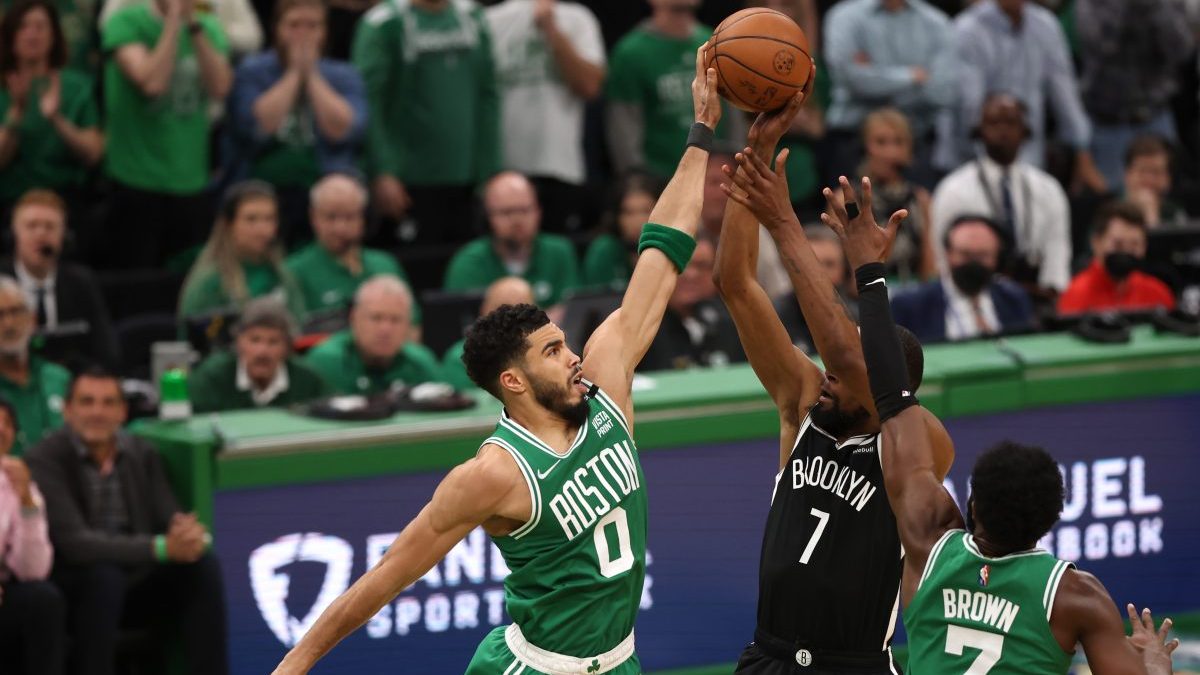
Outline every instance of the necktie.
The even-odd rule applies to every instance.
[[[47,321],[45,302],[45,288],[39,285],[35,290],[35,306],[37,326],[45,326]]]
[[[981,308],[978,298],[973,298],[970,300],[973,316],[979,335],[989,335],[992,331],[986,320]]]

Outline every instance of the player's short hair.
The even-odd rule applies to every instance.
[[[1091,235],[1095,238],[1102,238],[1107,232],[1113,220],[1118,219],[1144,231],[1148,228],[1144,213],[1141,208],[1129,201],[1113,201],[1100,208],[1092,222]]]
[[[1043,448],[1004,441],[982,453],[976,462],[971,477],[971,485],[975,519],[984,529],[990,542],[1008,552],[1030,549],[1058,520],[1063,508],[1065,493],[1063,477],[1055,460]]]
[[[1131,167],[1134,161],[1142,157],[1166,156],[1169,162],[1171,155],[1171,148],[1167,141],[1157,134],[1148,133],[1140,135],[1134,138],[1126,150],[1124,158],[1124,167],[1127,169]]]
[[[475,384],[500,400],[499,375],[523,356],[529,347],[528,336],[550,322],[544,311],[532,304],[504,305],[477,319],[467,332],[462,357],[468,375]]]
[[[924,358],[922,345],[914,333],[905,327],[897,325],[895,329],[903,350],[909,381],[910,390],[914,393],[918,390],[923,379]]]

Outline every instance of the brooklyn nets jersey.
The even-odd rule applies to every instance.
[[[946,532],[930,552],[920,584],[903,616],[910,646],[909,669],[914,673],[988,673],[992,675],[1045,674],[1067,674],[1071,659],[1052,634],[1049,622],[1058,587],[1066,571],[1075,566],[1038,549],[990,559],[981,554],[971,535],[961,529]]]
[[[542,649],[571,656],[586,656],[610,651],[631,633],[641,601],[645,571],[647,509],[643,475],[638,454],[621,409],[602,391],[592,385],[588,417],[568,451],[561,456],[504,412],[493,433],[483,444],[497,444],[511,454],[524,475],[532,500],[532,517],[509,535],[493,538],[511,572],[505,581],[506,610],[530,643]]]
[[[883,481],[879,434],[857,436],[840,443],[813,423],[810,415],[804,421],[789,459],[777,478],[761,553],[757,622],[759,631],[809,649],[846,652],[878,653],[888,650],[895,625],[902,564],[902,550]]]

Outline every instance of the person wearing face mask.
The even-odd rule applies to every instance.
[[[0,275],[0,394],[11,402],[16,411],[17,429],[12,449],[13,456],[20,456],[25,448],[37,442],[63,424],[62,408],[71,374],[65,368],[30,354],[29,345],[34,329],[34,309],[17,281],[11,277]]]
[[[583,260],[582,276],[584,287],[599,289],[624,290],[628,284],[637,256],[637,245],[642,229],[662,190],[661,180],[638,170],[627,174],[618,182],[608,209],[602,219],[603,232],[589,244]]]
[[[455,254],[448,265],[444,286],[449,291],[483,290],[494,281],[505,276],[520,276],[532,284],[537,305],[544,308],[553,308],[563,302],[565,294],[578,286],[578,263],[571,242],[562,236],[540,233],[541,213],[536,191],[528,179],[519,173],[508,171],[497,175],[488,182],[483,193],[483,202],[491,234],[468,243]]]
[[[1075,277],[1059,299],[1057,307],[1059,314],[1066,315],[1095,311],[1120,310],[1141,310],[1159,307],[1174,309],[1175,299],[1168,286],[1161,281],[1139,270],[1146,253],[1147,241],[1147,227],[1143,210],[1130,202],[1116,202],[1102,209],[1093,223],[1091,242],[1093,262]]]
[[[249,180],[232,186],[224,195],[219,215],[208,241],[184,282],[178,312],[181,318],[213,311],[242,307],[250,299],[273,293],[281,293],[293,318],[302,319],[306,313],[303,294],[283,262],[282,249],[277,239],[277,204],[273,187],[261,181]]]
[[[895,296],[890,303],[897,323],[912,331],[924,343],[965,340],[1010,333],[1027,332],[1035,329],[1035,319],[1031,299],[1022,288],[1006,278],[997,275],[1001,257],[1002,241],[999,226],[988,218],[980,216],[963,216],[952,223],[944,238],[948,270],[942,277]]]

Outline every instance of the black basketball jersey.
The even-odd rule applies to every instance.
[[[788,462],[777,478],[761,551],[757,622],[759,630],[779,639],[815,650],[878,653],[888,649],[895,625],[902,568],[902,548],[884,485],[879,434],[852,437],[841,444],[813,423],[810,416],[804,420]]]

